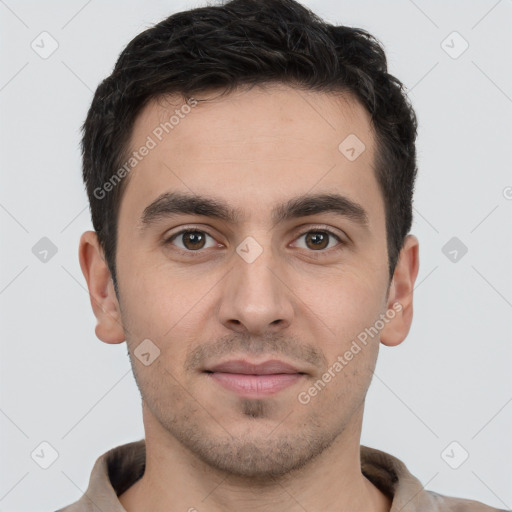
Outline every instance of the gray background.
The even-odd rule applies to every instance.
[[[512,350],[510,321],[512,310],[512,175],[511,171],[512,79],[512,1],[414,1],[308,0],[303,3],[330,21],[367,29],[385,45],[391,71],[407,86],[420,123],[418,143],[419,174],[412,232],[420,239],[420,269],[415,294],[415,319],[408,339],[398,348],[383,347],[368,397],[362,442],[399,456],[427,488],[445,494],[477,499],[499,508],[512,508],[512,390],[510,373]],[[144,437],[139,397],[124,345],[106,345],[94,336],[95,321],[77,255],[80,234],[92,227],[80,172],[79,131],[97,84],[108,75],[124,46],[139,32],[176,11],[205,4],[187,1],[26,1],[0,0],[0,130],[2,185],[0,189],[1,257],[0,291],[1,311],[1,444],[0,511],[54,510],[76,500],[85,491],[94,461],[109,448]],[[31,48],[45,30],[58,42],[58,49],[45,60]],[[32,251],[43,236],[51,240],[58,252],[43,263]],[[49,443],[59,456],[46,470],[39,466],[51,463],[51,449],[41,442]],[[456,246],[441,250],[453,236]],[[460,243],[469,250],[461,257]],[[460,56],[465,40],[470,46]]]

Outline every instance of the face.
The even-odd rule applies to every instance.
[[[399,331],[399,313],[391,306],[399,289],[389,285],[384,203],[373,170],[375,143],[368,113],[350,97],[300,91],[282,85],[236,92],[216,100],[214,93],[198,95],[199,103],[188,108],[182,99],[170,98],[149,103],[136,121],[131,141],[132,150],[151,147],[130,172],[119,213],[117,256],[119,303],[113,298],[120,321],[108,327],[98,309],[98,336],[108,343],[127,341],[135,377],[143,398],[146,431],[162,432],[208,465],[240,476],[279,475],[305,465],[339,440],[358,437],[360,430],[364,400],[373,372],[383,329]],[[172,129],[162,130],[162,124],[175,114]],[[256,364],[275,361],[256,369],[243,363]]]

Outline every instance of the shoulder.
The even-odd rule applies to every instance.
[[[473,500],[448,496],[442,495],[433,491],[426,491],[437,506],[439,511],[462,512],[510,512],[510,510],[494,508],[477,501]]]
[[[413,475],[399,458],[383,451],[373,448],[361,445],[361,469],[364,475],[378,488],[393,499],[391,512],[422,512],[426,511],[433,512],[512,512],[510,510],[494,508],[477,501],[463,498],[447,496],[425,489],[420,480]]]
[[[104,512],[120,512],[124,511],[117,497],[141,477],[145,469],[145,440],[143,439],[112,448],[97,458],[90,475],[89,484],[85,492],[77,501],[54,512],[96,512],[100,510]]]

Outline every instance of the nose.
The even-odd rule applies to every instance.
[[[231,330],[257,336],[261,336],[271,333],[275,334],[285,329],[291,325],[294,313],[292,288],[284,271],[276,263],[270,249],[265,249],[253,262],[248,262],[238,255],[234,255],[234,264],[231,271],[226,275],[221,296],[221,304],[218,312],[220,322]]]

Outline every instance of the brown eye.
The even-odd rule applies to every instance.
[[[191,250],[195,250],[203,248],[205,241],[204,233],[197,232],[188,232],[182,235],[182,240],[186,248]]]
[[[300,235],[298,239],[304,238],[305,242],[303,248],[309,249],[313,251],[319,252],[332,247],[331,242],[333,239],[339,243],[336,245],[344,245],[343,240],[339,236],[332,232],[328,230],[311,230]]]
[[[306,235],[306,243],[310,248],[319,249],[324,249],[327,247],[329,239],[329,235],[325,233],[319,232],[311,232]]]
[[[197,251],[201,249],[205,248],[206,238],[208,237],[214,240],[210,235],[202,231],[194,229],[189,229],[187,230],[183,230],[175,234],[168,239],[166,243],[172,244],[175,240],[179,241],[183,245],[176,244],[179,248],[188,251]]]

